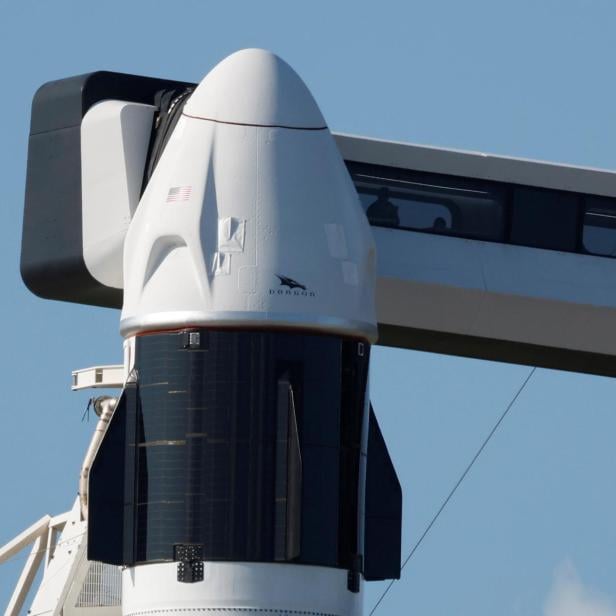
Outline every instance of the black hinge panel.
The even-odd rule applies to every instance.
[[[402,504],[402,490],[372,407],[370,411],[366,482],[366,509],[364,555],[364,576],[367,581],[389,579],[399,579],[400,575]]]
[[[133,518],[135,487],[135,448],[128,443],[134,443],[135,437],[138,397],[137,383],[127,383],[116,406],[106,433],[93,461],[89,476],[88,509],[88,530],[87,552],[88,560],[120,565],[134,561]]]

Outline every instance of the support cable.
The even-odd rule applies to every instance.
[[[439,508],[403,562],[400,571],[402,572],[407,564],[420,546],[452,498],[495,433],[511,409],[514,405],[538,367],[533,367],[487,436]],[[387,586],[370,612],[369,616],[373,615],[392,587],[397,580],[393,579]]]

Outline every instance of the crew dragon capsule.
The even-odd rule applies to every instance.
[[[122,235],[123,251],[121,332],[124,337],[126,384],[90,471],[88,506],[88,559],[123,566],[122,614],[197,614],[201,612],[352,615],[362,614],[362,581],[400,577],[400,487],[367,395],[370,346],[376,339],[374,242],[353,184],[322,114],[304,83],[286,63],[272,53],[253,49],[237,52],[217,65],[197,87],[174,85],[161,130],[161,88],[136,77],[130,86],[105,93],[106,77],[97,77],[96,99],[82,104],[81,128],[82,265],[101,278],[115,275],[102,267],[101,242],[88,244],[91,194],[106,179],[88,182],[98,168],[86,158],[107,156],[87,132],[114,117],[108,99],[126,100],[126,91],[157,118],[144,150],[145,184]],[[36,287],[35,264],[42,247],[36,256],[26,255],[25,280]],[[29,185],[39,176],[29,167]],[[140,101],[133,92],[149,90]],[[124,114],[123,131],[132,116]],[[83,102],[87,88],[78,87]]]

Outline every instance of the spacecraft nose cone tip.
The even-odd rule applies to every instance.
[[[201,82],[186,104],[184,114],[192,117],[220,122],[262,126],[275,126],[302,129],[316,129],[325,127],[326,123],[314,99],[304,82],[288,64],[271,52],[260,49],[244,49],[229,56],[212,69]]]

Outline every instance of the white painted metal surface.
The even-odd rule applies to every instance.
[[[205,566],[203,582],[187,584],[177,582],[177,563],[153,564],[127,569],[123,573],[123,616],[133,616],[151,614],[163,615],[181,613],[185,616],[196,616],[205,612],[223,613],[229,616],[243,616],[255,614],[302,614],[306,616],[360,616],[362,612],[362,593],[353,593],[347,590],[347,571],[314,566],[262,563],[241,563],[207,562]]]
[[[616,345],[616,261],[598,257],[389,229],[373,228],[379,255],[377,289],[378,324],[488,338],[551,347],[555,349],[614,354]]]
[[[328,128],[307,131],[297,127],[313,128],[320,113],[300,78],[281,59],[261,50],[238,52],[220,64],[196,89],[177,125],[150,180],[127,233],[124,258],[124,301],[120,329],[125,337],[140,331],[195,325],[260,326],[312,329],[376,339],[374,300],[375,251],[371,231],[346,168]],[[252,96],[250,105],[236,105],[236,101],[248,96],[244,76],[250,74],[250,83],[265,83]],[[217,122],[204,119],[211,114],[210,99],[224,120]],[[266,85],[272,91],[263,105],[257,97]],[[223,93],[233,115],[223,114]],[[261,121],[278,127],[292,124],[293,128],[263,127]]]
[[[86,527],[85,522],[81,521],[79,502],[77,498],[71,511],[66,517],[63,530],[58,538],[41,582],[29,611],[30,616],[38,616],[46,613],[52,616],[59,616],[62,612],[65,601],[74,583],[78,583],[79,577],[79,571],[85,563]]]
[[[109,287],[122,288],[122,260],[124,240],[128,226],[139,201],[155,107],[146,105],[114,100],[97,103],[86,113],[81,124],[82,222],[83,253],[85,264],[91,275],[100,282]]]
[[[211,70],[191,96],[184,109],[186,115],[202,119],[253,126],[321,129],[326,127],[326,123],[308,88],[289,65],[275,55],[262,49],[244,49],[227,57]]]
[[[77,498],[71,511],[53,517],[45,516],[14,539],[0,549],[0,564],[14,556],[23,549],[31,545],[31,550],[6,610],[4,616],[16,616],[20,614],[40,566],[44,561],[44,573],[28,612],[32,616],[47,614],[52,616],[80,614],[70,610],[76,603],[76,595],[80,592],[89,564],[86,559],[86,524],[81,518],[79,501]],[[91,616],[106,616],[98,612],[90,611]],[[119,601],[114,614],[119,615]]]
[[[532,186],[599,195],[616,197],[616,173],[612,170],[583,167],[544,161],[494,155],[489,153],[448,149],[426,145],[397,142],[344,134],[334,134],[339,149],[344,159],[353,161],[420,171],[503,182],[509,182]]]
[[[110,397],[102,397],[100,400],[100,413],[98,422],[84,458],[80,474],[79,487],[80,507],[82,520],[87,520],[88,516],[89,477],[91,468],[97,452],[107,431],[117,403],[117,399]]]
[[[43,517],[6,544],[0,548],[0,564],[11,558],[44,534],[48,529],[51,518],[48,514]]]
[[[20,613],[45,553],[43,538],[40,536],[35,539],[31,550],[5,612],[5,616],[16,616]]]
[[[74,391],[91,388],[121,388],[125,383],[124,367],[123,363],[118,365],[112,365],[98,366],[77,370],[72,372],[72,390]]]
[[[79,498],[70,511],[54,517],[45,516],[0,549],[0,565],[31,545],[31,550],[5,612],[5,616],[18,616],[22,611],[42,562],[44,566],[43,576],[28,611],[29,616],[121,616],[121,576],[118,568],[100,563],[91,563],[86,559],[87,523],[82,519]]]

